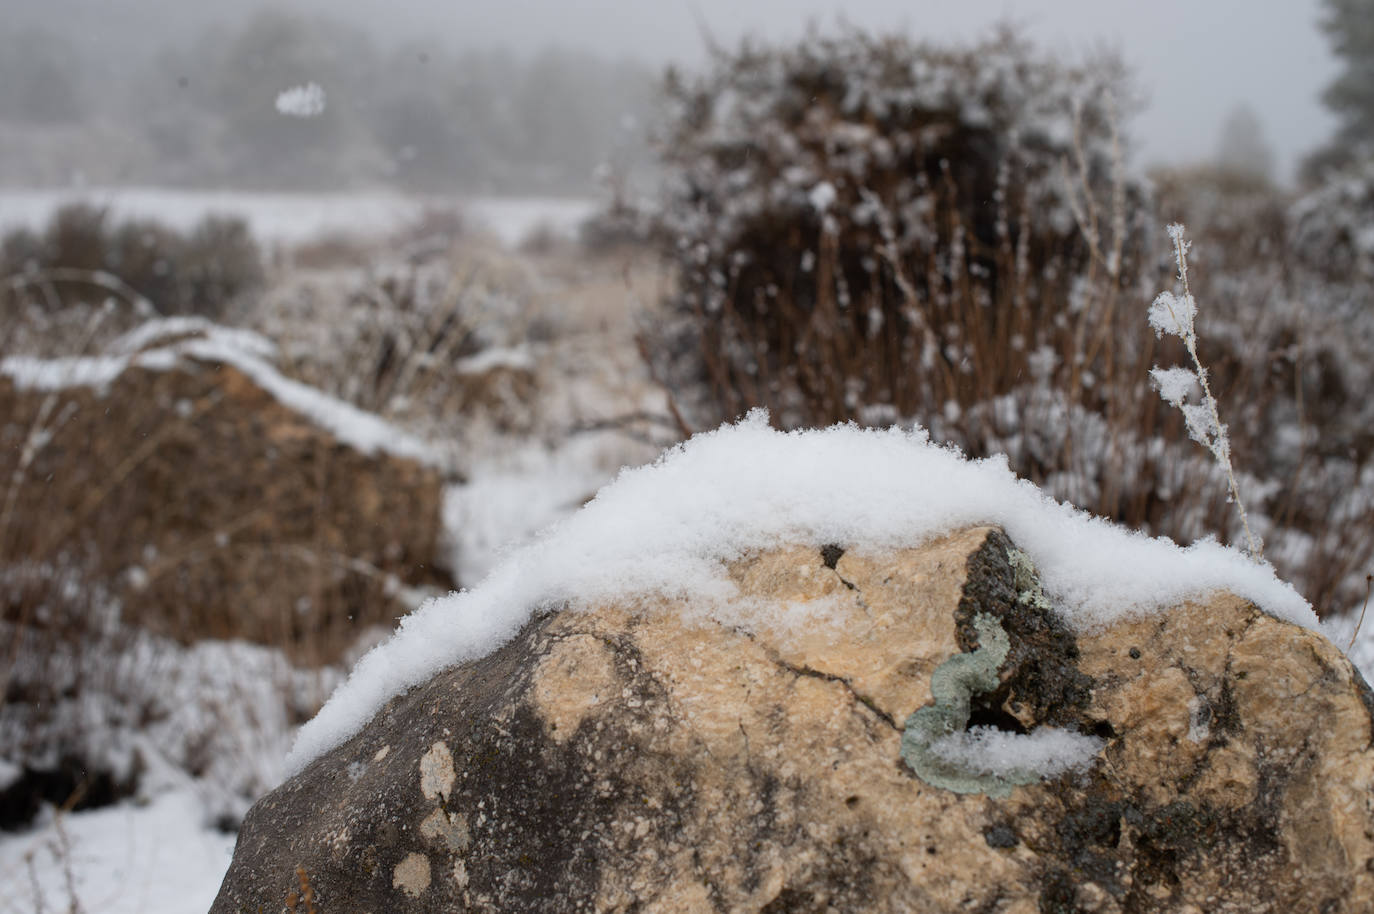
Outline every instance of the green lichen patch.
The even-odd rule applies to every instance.
[[[962,794],[978,793],[1006,797],[1014,786],[1036,782],[1039,776],[1035,771],[1012,769],[994,773],[971,770],[942,756],[937,750],[937,744],[967,729],[974,695],[995,690],[1000,683],[998,672],[1010,649],[1010,643],[1006,633],[991,615],[980,614],[972,620],[980,645],[973,651],[955,655],[934,671],[931,687],[934,703],[917,710],[907,719],[901,742],[901,756],[917,776],[931,785]]]
[[[1036,568],[1028,554],[1019,549],[1012,548],[1007,551],[1008,561],[1012,569],[1018,602],[1041,610],[1047,613],[1053,613],[1053,607],[1043,591]]]

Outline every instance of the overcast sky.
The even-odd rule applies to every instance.
[[[1320,0],[880,0],[561,0],[292,0],[308,7],[338,10],[351,5],[363,19],[392,28],[424,28],[427,35],[445,34],[464,46],[510,45],[525,48],[557,43],[647,59],[700,60],[702,46],[693,13],[694,7],[719,40],[731,43],[746,32],[780,38],[799,35],[809,20],[833,24],[841,10],[849,22],[873,28],[900,28],[916,35],[968,39],[1007,18],[1024,24],[1035,39],[1058,54],[1081,54],[1103,45],[1118,49],[1134,67],[1150,104],[1131,130],[1142,151],[1138,164],[1161,160],[1176,162],[1208,158],[1216,148],[1219,124],[1236,104],[1247,103],[1259,114],[1285,177],[1298,157],[1329,135],[1334,124],[1317,97],[1336,69],[1318,26]]]
[[[531,50],[554,44],[634,57],[649,63],[700,61],[703,55],[694,9],[721,42],[732,44],[746,32],[779,39],[797,36],[810,20],[832,25],[840,14],[854,24],[877,29],[902,29],[918,37],[970,39],[1004,18],[1020,22],[1041,45],[1063,55],[1078,55],[1104,45],[1119,50],[1133,66],[1150,106],[1130,127],[1140,152],[1135,163],[1198,161],[1216,150],[1219,124],[1237,104],[1247,103],[1258,113],[1285,178],[1300,155],[1328,137],[1335,124],[1320,104],[1319,92],[1334,74],[1335,64],[1317,24],[1321,0],[844,0],[526,0],[274,0],[215,0],[0,0],[0,29],[28,18],[55,19],[65,35],[97,39],[120,26],[136,31],[186,32],[206,19],[234,20],[262,6],[349,17],[383,41],[411,38],[464,47],[502,46]]]

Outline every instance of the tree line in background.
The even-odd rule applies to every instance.
[[[649,138],[662,81],[651,65],[556,48],[525,56],[501,50],[455,51],[443,47],[444,34],[406,43],[382,42],[342,19],[311,19],[266,9],[234,25],[173,30],[165,37],[130,38],[69,32],[45,18],[23,17],[0,29],[0,185],[137,184],[327,189],[390,186],[419,191],[471,193],[588,193],[610,172],[631,179],[652,172]],[[1300,180],[1311,186],[1332,166],[1348,165],[1374,138],[1374,1],[1323,0],[1321,22],[1340,68],[1321,99],[1340,119],[1337,135],[1305,161]],[[1254,111],[1241,104],[1221,125],[1215,161],[1224,168],[1271,180],[1273,158]],[[311,82],[324,87],[328,102],[322,115],[307,119],[284,117],[272,105],[279,92]]]
[[[526,57],[503,51],[451,52],[427,43],[381,46],[361,30],[334,20],[310,20],[267,10],[234,27],[209,27],[199,37],[143,56],[93,55],[58,32],[32,28],[0,36],[0,184],[137,183],[183,186],[232,186],[271,189],[395,186],[416,191],[486,193],[585,193],[596,186],[598,170],[609,164],[624,173],[644,166],[648,156],[643,138],[656,87],[657,74],[646,66],[553,47]],[[326,108],[315,118],[284,117],[273,105],[279,92],[312,82],[326,90]]]

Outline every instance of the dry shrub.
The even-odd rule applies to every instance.
[[[292,268],[307,270],[322,270],[344,268],[366,262],[373,246],[367,239],[345,232],[330,232],[292,246],[289,251],[289,263]]]
[[[171,341],[211,333],[224,345],[238,337],[198,319],[161,323],[138,364],[125,364],[133,341],[109,354],[62,360],[7,357],[0,368],[0,667],[0,827],[25,822],[40,801],[97,806],[133,792],[150,772],[164,778],[167,766],[202,781],[212,813],[231,823],[278,776],[269,763],[283,752],[292,726],[314,713],[328,688],[308,689],[314,670],[341,663],[360,641],[454,582],[431,564],[439,548],[443,475],[432,466],[382,453],[365,454],[278,401],[235,365],[178,354]]]
[[[461,209],[451,206],[428,205],[407,225],[401,228],[390,241],[390,246],[398,250],[408,261],[415,263],[436,255],[442,255],[451,252],[455,245],[469,233],[468,221]]]
[[[59,209],[41,234],[25,229],[11,231],[0,243],[0,277],[9,280],[9,289],[52,309],[102,300],[106,294],[92,275],[112,276],[163,314],[193,314],[214,318],[220,316],[233,301],[264,286],[264,273],[259,249],[242,219],[208,216],[185,234],[153,220],[135,218],[113,223],[106,209],[74,203]]]
[[[9,566],[0,576],[0,589],[11,603],[26,586],[43,607],[44,622],[20,629],[0,620],[0,640],[14,650],[4,676],[4,700],[0,706],[0,767],[9,769],[0,781],[0,830],[24,826],[48,804],[67,810],[103,806],[142,791],[146,794],[192,778],[208,821],[226,829],[234,828],[252,801],[280,780],[280,764],[295,727],[314,714],[340,676],[334,669],[295,669],[279,651],[243,642],[207,641],[185,646],[120,621],[120,600],[94,580],[82,579],[51,565],[45,567]]]
[[[104,690],[110,677],[91,656],[98,648],[120,643],[108,593],[88,573],[80,561],[58,556],[46,563],[25,562],[0,564],[0,602],[6,612],[0,622],[0,642],[5,652],[0,667],[0,761],[20,770],[12,782],[0,780],[0,829],[16,828],[33,820],[45,802],[75,810],[106,805],[134,793],[140,770],[125,748],[123,760],[110,758],[121,754],[116,746],[98,749],[82,738],[99,722],[83,718],[79,697]],[[60,730],[67,732],[64,740],[46,740],[47,734]],[[20,627],[19,615],[28,617]]]
[[[680,290],[668,304],[675,319],[655,340],[658,375],[676,388],[687,423],[700,428],[764,405],[782,428],[853,420],[865,424],[918,423],[974,456],[1006,452],[1016,472],[1100,514],[1147,523],[1161,520],[1160,494],[1208,485],[1206,467],[1179,480],[1168,455],[1146,448],[1138,429],[1160,410],[1142,381],[1156,348],[1139,312],[1121,307],[1158,268],[1143,239],[1142,191],[1124,180],[1113,117],[1127,89],[1120,66],[1107,58],[1074,69],[1052,62],[1006,31],[968,48],[952,49],[847,31],[838,38],[810,36],[795,48],[743,50],[717,59],[714,70],[698,82],[669,84],[677,108],[665,154],[674,178],[659,229],[678,267]],[[1166,532],[1187,533],[1188,517]]]
[[[1324,180],[1296,202],[1291,213],[1293,254],[1299,264],[1333,287],[1338,295],[1364,294],[1363,304],[1367,305],[1374,290],[1374,186],[1374,156],[1369,156],[1343,170],[1329,173]]]
[[[413,265],[451,253],[458,242],[468,234],[468,222],[461,209],[451,206],[427,205],[399,228],[387,235],[361,228],[341,231],[333,230],[291,246],[287,253],[290,266],[308,270],[318,270],[365,266],[374,262],[382,250]]]
[[[278,290],[262,302],[262,321],[278,324],[288,374],[364,409],[423,430],[433,438],[452,438],[476,420],[507,432],[528,431],[536,403],[536,350],[546,330],[531,305],[530,278],[493,255],[480,252],[381,264],[334,282],[304,280]]]
[[[1133,269],[1125,224],[1108,224],[1095,201],[1134,192],[1111,184],[1113,160],[1109,96],[1122,93],[1120,70],[1106,61],[1080,69],[1067,69],[1038,56],[1010,32],[971,47],[953,50],[850,31],[834,38],[812,35],[792,49],[744,49],[717,59],[713,71],[698,81],[670,78],[668,90],[677,112],[663,148],[675,177],[662,224],[680,273],[681,291],[672,304],[681,331],[665,347],[676,360],[673,378],[702,377],[708,396],[691,409],[699,425],[733,417],[752,405],[768,405],[780,426],[821,425],[883,411],[897,417],[931,409],[964,409],[1006,392],[1027,375],[1038,349],[1068,350],[1085,334],[1109,348],[1116,288]],[[1056,378],[1078,377],[1110,353],[1099,351],[1056,368]],[[1085,197],[1071,192],[1060,171],[1067,160]]]
[[[577,241],[583,250],[595,256],[632,254],[643,249],[655,233],[655,219],[652,204],[648,201],[630,201],[617,194],[607,205],[600,207],[585,219],[578,228]]]
[[[20,389],[1,376],[0,479],[26,475],[27,483],[8,489],[0,552],[7,565],[59,564],[80,570],[85,580],[100,584],[122,604],[122,622],[182,640],[242,638],[285,647],[296,661],[332,663],[368,625],[390,626],[408,608],[404,587],[447,588],[448,577],[430,566],[437,549],[442,478],[437,470],[406,459],[360,453],[281,404],[235,367],[187,361],[172,370],[126,369],[105,389],[77,386],[50,393]],[[5,605],[5,619],[22,627],[41,623],[33,599]],[[17,463],[29,428],[45,424],[44,442],[20,475]]]

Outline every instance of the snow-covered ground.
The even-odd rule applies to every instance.
[[[198,797],[189,786],[159,794],[146,803],[127,802],[97,810],[51,815],[26,833],[0,835],[0,914],[33,914],[44,911],[96,914],[153,914],[208,911],[232,856],[235,837],[206,826]]]
[[[688,446],[651,469],[629,473],[574,520],[585,500],[614,478],[620,465],[648,463],[657,449],[612,430],[576,430],[601,418],[662,410],[641,377],[623,300],[633,297],[617,282],[579,299],[560,286],[547,291],[547,308],[559,315],[559,336],[535,357],[520,349],[520,366],[539,372],[548,420],[529,436],[464,440],[464,482],[449,489],[443,511],[451,563],[465,585],[492,578],[468,594],[432,604],[407,622],[408,635],[374,656],[405,655],[427,666],[481,653],[517,625],[531,602],[571,595],[606,594],[615,589],[715,592],[719,558],[790,537],[816,542],[905,541],[961,523],[1000,520],[1039,563],[1048,586],[1075,611],[1077,622],[1130,605],[1145,609],[1210,586],[1229,586],[1291,618],[1312,624],[1306,604],[1264,570],[1212,544],[1191,551],[1104,530],[1015,483],[996,462],[973,468],[909,435],[847,430],[801,438],[779,435],[755,420]],[[22,911],[180,912],[208,909],[231,857],[234,838],[213,826],[226,804],[224,796],[208,796],[205,782],[177,776],[150,778],[139,798],[100,810],[46,814],[31,829],[0,835],[0,914]],[[185,228],[209,212],[236,213],[267,243],[296,243],[338,230],[380,236],[404,227],[441,200],[375,195],[273,195],[91,190],[0,193],[0,227],[41,224],[57,205],[77,199],[108,206],[119,216],[148,216]],[[228,767],[262,770],[261,781],[276,779],[294,731],[283,719],[264,727],[260,712],[272,699],[253,692],[274,661],[259,649],[236,646],[233,663],[213,662],[223,648],[202,646],[150,685],[171,699],[189,694],[234,695],[233,707],[258,723],[216,725],[241,751],[217,751]],[[569,232],[591,208],[587,201],[458,200],[466,216],[510,244],[540,225]],[[363,671],[308,734],[299,759],[346,735],[398,682]],[[105,363],[82,363],[97,379],[102,369],[122,366],[150,341],[146,333],[125,338]],[[1367,676],[1374,671],[1373,622],[1350,654]],[[38,384],[46,376],[12,360],[0,370]],[[235,347],[266,364],[272,353],[247,337]],[[168,713],[167,733],[189,731],[183,717]],[[1327,631],[1344,647],[1351,623]],[[511,358],[514,350],[494,349],[479,359]],[[231,670],[246,681],[238,685],[216,678]],[[160,755],[175,756],[169,736]]]
[[[82,188],[0,190],[0,232],[17,227],[40,228],[58,207],[72,203],[85,203],[107,208],[115,218],[138,217],[154,219],[184,231],[210,213],[244,218],[255,237],[267,244],[295,244],[333,234],[370,237],[383,237],[412,225],[428,210],[455,210],[478,231],[490,233],[507,245],[517,244],[537,229],[547,228],[557,234],[572,235],[597,206],[594,200],[577,198],[408,196],[385,192],[309,194],[92,187]]]
[[[315,707],[337,680],[335,673],[294,670],[278,650],[240,642],[203,641],[189,647],[145,634],[119,644],[114,656],[94,647],[81,660],[84,674],[103,679],[105,688],[77,690],[50,712],[63,732],[79,727],[83,758],[98,759],[124,777],[131,765],[143,770],[135,796],[112,806],[75,812],[48,809],[25,831],[0,832],[0,912],[123,912],[153,914],[208,910],[232,855],[235,836],[216,827],[216,823],[237,821],[254,798],[281,780],[283,755],[295,731],[291,721]],[[21,771],[8,764],[0,772],[0,787],[6,787]]]

